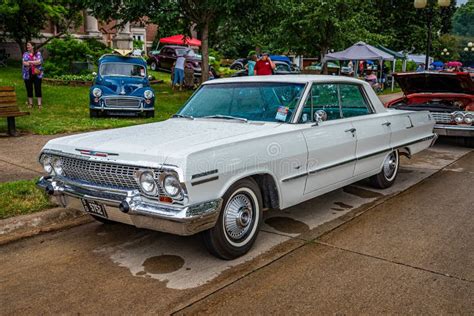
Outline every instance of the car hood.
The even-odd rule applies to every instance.
[[[149,86],[145,79],[141,78],[111,76],[107,76],[101,78],[96,81],[96,85],[105,87],[109,89],[113,92],[119,94],[131,94],[137,89],[144,88],[142,87]]]
[[[202,119],[193,120],[181,118],[174,118],[166,121],[123,128],[93,132],[59,138],[49,141],[43,149],[53,150],[71,154],[82,154],[100,156],[106,155],[108,160],[146,166],[166,163],[167,157],[184,158],[188,154],[206,149],[210,147],[231,143],[242,139],[243,135],[261,132],[280,125],[273,123],[245,123],[233,121]]]
[[[420,72],[418,73],[402,73],[394,74],[395,79],[405,95],[416,93],[453,93],[474,94],[474,83],[469,74],[470,73],[450,73],[428,72]]]

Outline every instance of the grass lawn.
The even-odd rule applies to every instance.
[[[49,200],[42,190],[38,189],[35,184],[36,180],[19,181],[4,183],[0,183],[0,195],[3,199],[0,199],[0,219],[3,219],[14,216],[27,214],[36,212],[54,206],[50,204]]]
[[[22,110],[31,112],[29,116],[20,117],[16,119],[17,129],[37,134],[51,134],[75,132],[120,127],[165,120],[177,111],[184,103],[190,95],[191,91],[176,92],[172,91],[170,83],[170,74],[150,71],[158,79],[163,79],[165,83],[152,85],[156,95],[155,108],[155,118],[146,119],[140,118],[107,118],[89,119],[88,95],[89,87],[57,86],[43,84],[43,110],[33,109],[27,109],[26,102],[26,92],[21,75],[21,67],[10,67],[0,68],[0,86],[12,85],[16,88],[18,104]],[[0,134],[7,131],[6,119],[0,119]]]

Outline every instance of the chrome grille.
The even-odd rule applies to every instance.
[[[61,157],[63,162],[64,176],[73,180],[78,180],[93,184],[124,189],[138,189],[138,185],[134,178],[135,171],[137,171],[140,167],[123,165],[110,163],[95,161],[65,157]]]
[[[432,112],[431,112],[431,114],[436,122],[439,123],[451,123],[453,122],[451,113]]]
[[[105,102],[105,106],[110,107],[132,107],[136,108],[140,107],[140,103],[141,101],[140,99],[130,98],[125,98],[115,97],[113,98],[104,98]]]

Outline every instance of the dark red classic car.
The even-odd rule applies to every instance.
[[[406,110],[429,110],[436,122],[434,129],[437,134],[441,136],[445,136],[462,137],[466,146],[470,147],[474,147],[474,81],[468,72],[453,73],[433,72],[421,72],[417,73],[399,73],[394,75],[396,81],[404,93],[404,96],[386,103],[386,107],[395,109]]]

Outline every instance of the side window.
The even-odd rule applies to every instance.
[[[327,120],[332,120],[341,118],[340,113],[338,94],[338,84],[313,84],[310,95],[307,99],[300,120],[301,123],[312,122],[314,121],[314,112],[318,110],[323,110],[328,114]]]
[[[359,85],[349,84],[340,84],[341,106],[342,115],[344,118],[357,116],[371,114],[372,112],[363,94]]]

